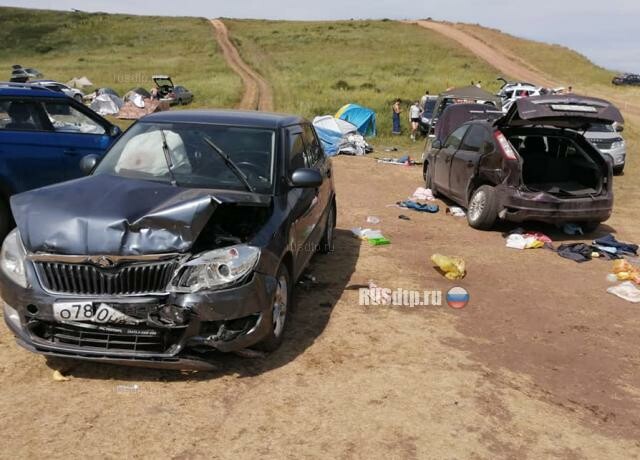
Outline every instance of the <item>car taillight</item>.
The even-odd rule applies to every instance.
[[[509,142],[504,135],[504,134],[499,131],[495,131],[494,136],[500,148],[500,150],[504,157],[508,160],[517,160],[517,156],[515,151]]]

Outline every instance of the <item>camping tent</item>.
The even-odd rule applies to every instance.
[[[122,99],[118,97],[107,93],[96,96],[90,105],[90,108],[96,112],[101,115],[112,115],[117,114],[122,107],[124,103]]]
[[[85,87],[92,86],[93,86],[93,83],[85,76],[81,77],[76,77],[72,78],[68,83],[67,81],[67,86],[74,88],[78,88],[81,89]]]
[[[335,118],[346,120],[356,126],[358,132],[364,136],[376,136],[376,117],[375,112],[370,109],[354,104],[346,104],[336,113]]]
[[[332,156],[340,153],[344,153],[356,155],[362,155],[372,150],[364,139],[362,135],[357,132],[356,126],[346,121],[328,115],[314,118],[313,123],[315,129],[322,143],[325,154]]]

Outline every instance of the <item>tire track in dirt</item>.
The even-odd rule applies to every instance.
[[[222,50],[224,58],[233,71],[237,73],[242,79],[244,86],[244,91],[243,96],[238,106],[239,109],[266,111],[273,111],[273,95],[272,90],[268,82],[248,65],[244,62],[235,46],[231,43],[226,25],[220,19],[213,19],[210,21],[214,28],[216,39]]]
[[[521,81],[526,81],[548,87],[556,87],[562,84],[518,56],[503,48],[495,48],[472,35],[457,28],[453,24],[441,22],[419,20],[410,22],[429,29],[457,42],[498,70],[506,76]],[[625,100],[606,94],[590,91],[593,96],[600,97],[611,101],[629,115],[640,118],[640,107],[630,104]]]

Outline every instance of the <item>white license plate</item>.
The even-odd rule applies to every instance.
[[[108,323],[113,324],[138,324],[138,320],[129,316],[106,304],[102,303],[87,301],[80,301],[76,302],[58,302],[53,304],[53,313],[54,319],[60,322],[90,322],[104,324]]]

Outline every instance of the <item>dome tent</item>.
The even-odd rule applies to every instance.
[[[376,136],[376,116],[374,111],[356,104],[346,104],[335,113],[335,118],[338,118],[347,121],[356,126],[358,132],[364,136]]]

